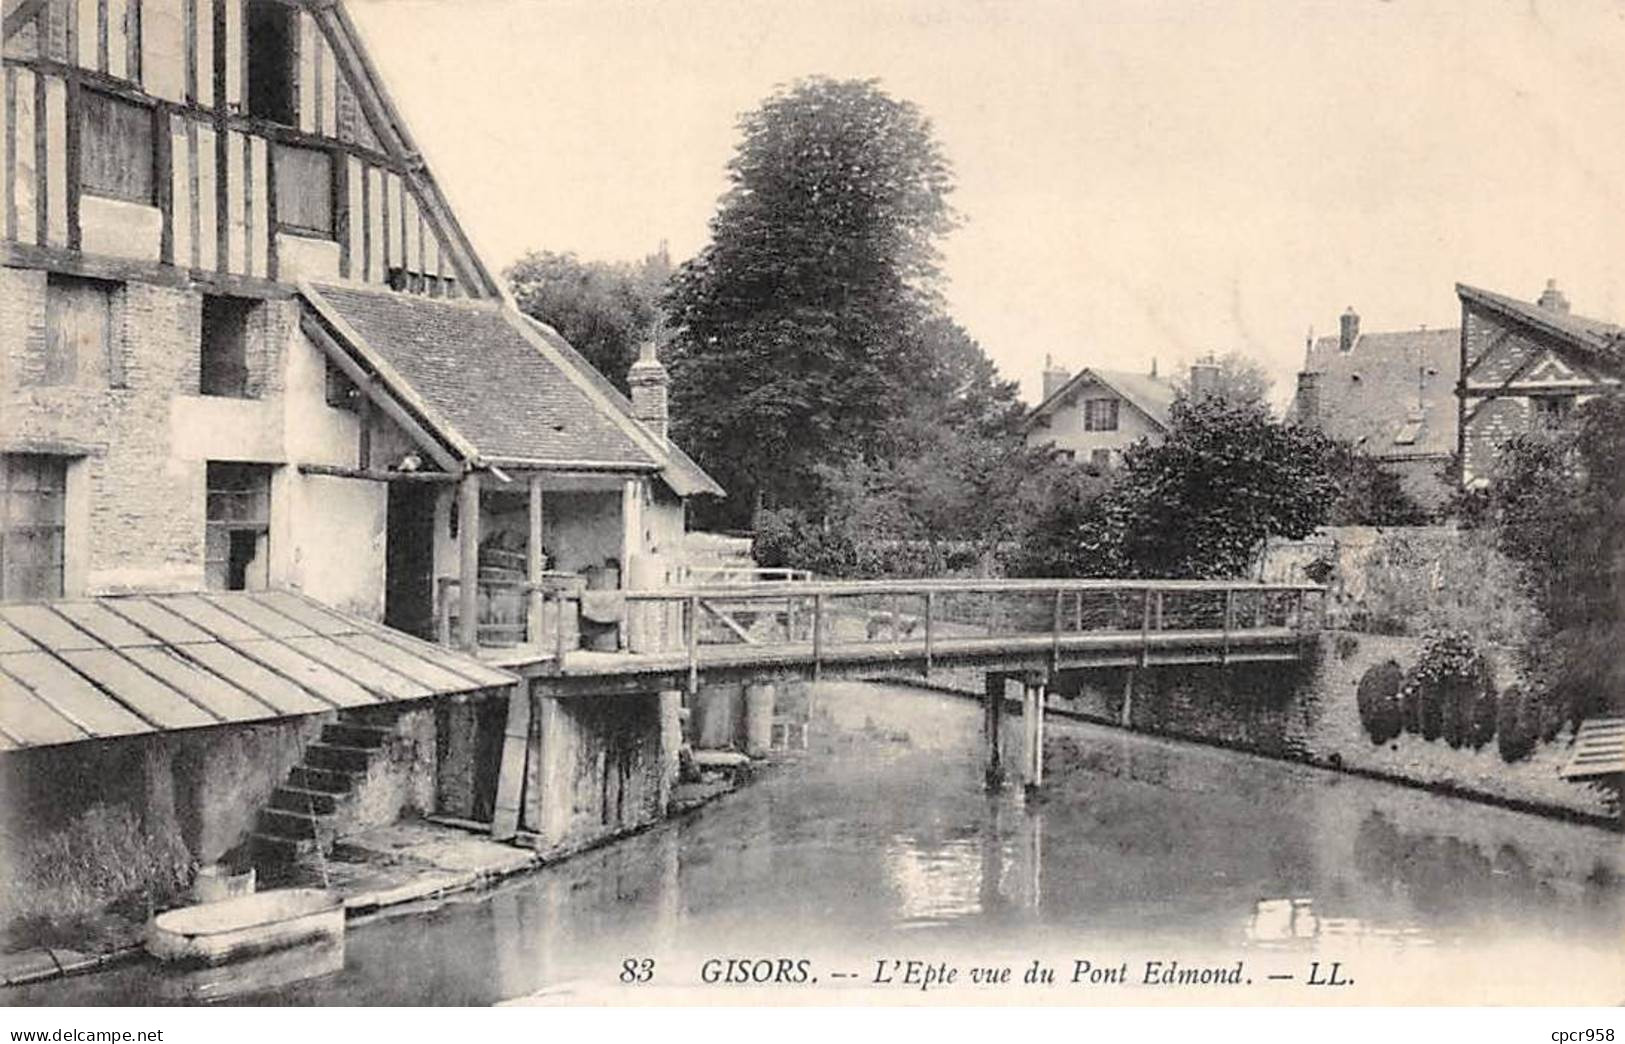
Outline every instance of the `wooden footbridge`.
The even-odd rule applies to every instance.
[[[482,658],[546,679],[558,697],[670,688],[694,691],[703,680],[729,680],[769,672],[815,678],[910,672],[926,677],[938,668],[971,667],[1030,675],[1091,668],[1297,660],[1320,627],[1324,589],[1316,585],[1213,581],[1131,580],[972,580],[838,581],[799,580],[660,588],[608,593],[619,604],[624,635],[612,652],[581,649],[570,625],[592,594],[569,586],[535,585],[530,612],[547,626],[520,625],[529,640],[479,650]]]

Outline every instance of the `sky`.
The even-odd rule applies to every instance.
[[[955,170],[961,226],[943,242],[948,309],[1034,402],[1046,354],[1073,372],[1084,366],[1168,371],[1209,351],[1247,353],[1275,377],[1275,401],[1289,399],[1308,331],[1335,333],[1340,312],[1353,306],[1367,331],[1458,325],[1457,281],[1531,300],[1554,277],[1577,313],[1625,323],[1625,4],[1582,0],[1164,2],[1141,0],[349,0],[352,14],[439,181],[488,264],[500,270],[528,250],[572,251],[584,259],[637,259],[666,242],[677,261],[702,249],[738,138],[737,119],[780,85],[810,74],[871,79],[923,109]]]

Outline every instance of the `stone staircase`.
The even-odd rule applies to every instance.
[[[350,825],[348,813],[356,802],[358,788],[366,780],[375,761],[382,756],[393,733],[394,717],[383,708],[341,711],[338,721],[324,725],[320,738],[306,747],[300,764],[291,769],[287,781],[272,793],[268,806],[260,812],[256,829],[251,838],[253,860],[264,876],[308,857],[330,854],[335,838]]]

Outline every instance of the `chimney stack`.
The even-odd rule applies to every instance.
[[[1199,400],[1218,393],[1220,367],[1211,354],[1204,360],[1200,360],[1192,364],[1190,368],[1189,395],[1192,400]]]
[[[1565,314],[1570,311],[1569,302],[1565,296],[1557,287],[1555,279],[1548,279],[1544,290],[1539,297],[1537,303],[1541,308]]]
[[[1067,383],[1071,377],[1068,371],[1056,365],[1051,355],[1046,354],[1042,379],[1042,398],[1046,400]]]
[[[1318,428],[1320,424],[1320,373],[1304,371],[1299,373],[1297,379],[1297,392],[1296,417],[1297,423],[1305,427]]]
[[[1359,335],[1360,317],[1350,305],[1342,315],[1340,319],[1340,332],[1339,347],[1342,352],[1350,352]]]
[[[642,341],[638,358],[630,368],[628,373],[634,417],[648,429],[664,447],[668,441],[668,388],[670,380],[667,369],[659,362],[654,339]]]

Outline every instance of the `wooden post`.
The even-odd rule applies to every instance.
[[[516,837],[520,816],[520,802],[526,774],[527,752],[530,729],[530,695],[527,681],[519,681],[510,690],[491,832],[492,840],[506,841]]]
[[[686,624],[686,640],[688,656],[688,692],[691,698],[697,696],[698,688],[698,624],[700,605],[698,596],[691,595],[688,600],[688,612]]]
[[[927,591],[925,595],[924,632],[924,675],[928,679],[933,668],[933,623],[935,596],[935,592]]]
[[[1143,596],[1142,632],[1141,630],[1142,644],[1140,662],[1141,667],[1147,666],[1149,661],[1149,636],[1152,611],[1152,605],[1153,593],[1150,587],[1145,587]]]
[[[448,578],[441,578],[436,584],[437,641],[443,646],[451,647],[453,642],[450,619],[451,598],[449,591],[452,581]]]
[[[1132,710],[1135,676],[1135,668],[1126,668],[1119,722],[1124,729],[1132,728]]]
[[[1052,672],[1059,670],[1060,656],[1060,642],[1062,626],[1063,602],[1063,590],[1057,587],[1054,597],[1051,667]]]
[[[542,589],[543,573],[545,564],[542,547],[543,539],[543,493],[540,474],[533,474],[529,476],[528,495],[527,579],[529,586],[527,592],[527,643],[540,646],[544,639],[543,620],[544,597]]]
[[[372,446],[372,436],[374,405],[370,396],[361,394],[358,405],[358,468],[365,471],[371,469],[373,461]]]
[[[796,639],[796,608],[797,598],[792,595],[786,598],[786,642],[793,643]]]
[[[566,617],[567,591],[561,587],[556,597],[555,632],[555,648],[556,662],[561,668],[566,652]]]
[[[1005,675],[989,672],[985,675],[984,692],[984,739],[986,754],[985,786],[990,790],[1002,787],[1004,780],[1000,732],[1006,681]]]
[[[1221,665],[1227,664],[1230,644],[1230,633],[1232,629],[1234,610],[1234,588],[1225,590],[1223,629],[1223,644],[1221,654]]]
[[[631,589],[631,560],[633,556],[641,553],[641,536],[642,528],[639,509],[638,492],[638,479],[626,479],[622,485],[621,508],[622,531],[621,542],[621,589]]]
[[[1024,737],[1022,774],[1025,794],[1029,797],[1035,796],[1042,783],[1043,767],[1044,720],[1045,684],[1024,679],[1023,686],[1023,715]]]
[[[459,644],[465,651],[476,651],[478,644],[478,555],[480,535],[480,475],[470,469],[462,479],[459,488],[459,595],[460,604]]]
[[[823,617],[824,595],[817,592],[814,596],[813,642],[813,681],[819,680],[821,676],[821,658],[823,642]]]

